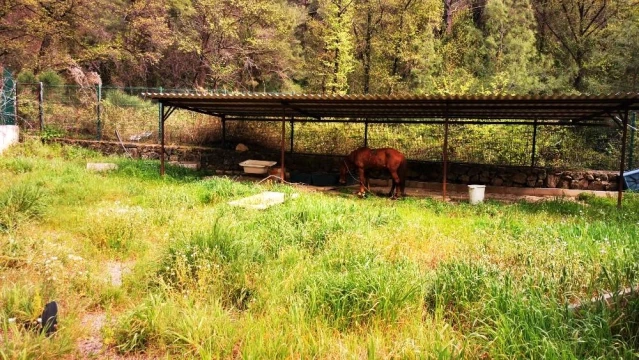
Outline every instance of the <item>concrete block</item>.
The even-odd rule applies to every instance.
[[[118,167],[118,165],[113,163],[87,163],[87,170],[101,172],[113,170],[116,170]]]
[[[19,127],[16,125],[0,125],[0,155],[6,149],[13,144],[18,143],[19,139]]]

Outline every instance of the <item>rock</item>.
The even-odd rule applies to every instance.
[[[502,178],[497,177],[492,180],[491,185],[496,186],[502,186],[504,182]]]
[[[600,181],[593,181],[588,187],[589,190],[600,191],[606,190],[605,189],[606,187],[604,183]]]
[[[587,179],[583,179],[578,181],[578,188],[581,189],[588,189],[589,185],[589,181]]]
[[[585,180],[586,179],[589,181],[594,181],[595,179],[595,178],[592,174],[588,174],[585,176]]]
[[[471,178],[467,175],[462,175],[460,178],[460,182],[464,184],[468,183],[470,179]]]
[[[244,152],[249,150],[249,148],[245,145],[241,143],[240,143],[236,146],[235,150],[239,152]]]
[[[552,174],[548,174],[546,183],[548,188],[556,188],[558,183],[559,179],[556,175]]]
[[[524,173],[516,173],[512,178],[513,183],[520,184],[525,184],[527,180],[527,175]]]

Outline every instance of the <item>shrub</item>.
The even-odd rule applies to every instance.
[[[46,70],[38,74],[37,78],[40,83],[41,81],[44,85],[49,86],[60,86],[64,84],[64,80],[56,71],[49,69]]]
[[[31,184],[20,184],[12,187],[7,191],[0,195],[0,231],[8,231],[16,228],[20,223],[39,218],[44,214],[46,208],[45,195],[39,187]]]

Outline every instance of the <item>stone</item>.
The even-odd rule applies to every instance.
[[[605,184],[603,182],[599,181],[595,181],[589,184],[591,185],[588,186],[588,190],[600,191],[604,191],[606,188]]]
[[[462,175],[460,178],[460,182],[464,184],[468,183],[470,181],[470,177],[467,175]]]
[[[245,145],[241,143],[240,143],[236,146],[235,150],[239,152],[244,152],[249,150],[249,148]]]
[[[524,173],[520,173],[522,172],[515,174],[512,178],[513,183],[521,184],[525,184],[527,179],[527,175]]]
[[[578,181],[578,189],[588,189],[589,185],[589,181],[585,178]]]
[[[502,178],[496,177],[495,179],[494,177],[491,183],[492,186],[502,186],[504,182]]]
[[[547,178],[546,179],[546,186],[549,188],[556,188],[559,180],[559,178],[557,175],[553,174],[548,174]]]
[[[595,179],[595,177],[591,174],[587,174],[585,177],[586,180],[590,181],[594,181]]]

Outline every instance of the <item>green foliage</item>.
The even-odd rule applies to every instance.
[[[37,82],[38,81],[36,77],[32,71],[27,69],[24,69],[18,74],[16,79],[18,83],[28,83],[32,84]]]
[[[46,196],[43,190],[38,186],[31,184],[16,184],[0,194],[0,231],[7,231],[14,230],[20,224],[32,220],[40,218],[44,215],[47,205]]]
[[[383,260],[371,252],[367,254],[328,253],[322,262],[322,267],[303,281],[299,291],[303,294],[305,303],[311,316],[321,316],[327,319],[331,325],[343,330],[352,327],[359,327],[364,326],[375,318],[382,319],[392,322],[397,321],[408,308],[414,308],[418,305],[421,292],[421,286],[417,269],[409,263],[401,261],[394,263]]]
[[[44,85],[54,87],[63,85],[65,82],[63,78],[56,71],[49,69],[43,71],[39,73],[37,77],[38,81],[43,83]]]
[[[119,89],[114,89],[112,90],[108,90],[104,92],[103,97],[104,101],[109,104],[116,106],[123,107],[141,107],[150,106],[149,102],[144,100],[137,96],[127,94]]]
[[[100,155],[55,144],[45,145],[37,139],[14,146],[0,160],[0,176],[7,181],[1,192],[17,191],[9,184],[31,184],[47,195],[40,200],[47,209],[43,221],[30,221],[0,234],[0,358],[39,358],[92,357],[77,345],[88,336],[102,339],[105,352],[164,358],[340,358],[344,357],[415,358],[432,356],[474,358],[631,358],[637,347],[637,295],[613,296],[607,303],[590,301],[592,297],[636,286],[639,275],[639,195],[626,193],[623,209],[616,209],[616,198],[582,196],[578,202],[551,198],[533,203],[503,203],[492,201],[474,207],[464,202],[414,197],[395,202],[373,196],[363,200],[346,193],[305,192],[294,186],[234,182],[227,178],[201,179],[193,173],[177,173],[162,180],[157,175],[158,161],[109,158],[128,170],[97,174],[84,171],[85,159]],[[23,326],[37,317],[48,300],[58,299],[64,312],[57,335],[48,339]],[[228,201],[267,190],[285,192],[286,202],[262,211],[230,207]],[[131,269],[121,273],[122,285],[108,281],[116,268]]]
[[[51,140],[65,136],[65,131],[61,129],[56,126],[46,125],[40,134],[41,139],[45,141],[47,141]]]

